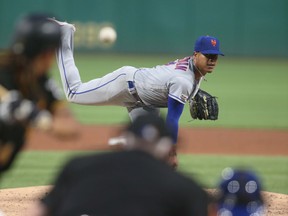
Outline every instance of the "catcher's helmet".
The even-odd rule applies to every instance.
[[[55,49],[60,45],[61,33],[60,26],[48,19],[48,17],[42,14],[30,14],[25,16],[17,22],[15,31],[12,43],[12,52],[18,55],[23,55],[29,58],[33,58],[42,52],[51,49]]]

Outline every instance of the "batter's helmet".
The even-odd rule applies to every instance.
[[[60,44],[61,34],[60,26],[48,19],[48,16],[41,14],[29,14],[20,19],[17,23],[12,43],[12,51],[14,54],[27,56],[25,57],[29,58],[33,58],[42,52],[48,50],[57,48]]]

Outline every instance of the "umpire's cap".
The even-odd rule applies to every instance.
[[[11,48],[13,53],[19,55],[23,55],[30,59],[33,58],[44,51],[57,48],[60,44],[61,37],[61,33],[60,26],[48,19],[48,15],[33,13],[25,16],[20,19],[16,24],[14,35]]]
[[[137,137],[143,139],[147,141],[152,142],[163,137],[167,137],[171,139],[172,141],[172,134],[169,128],[167,127],[163,118],[157,115],[150,113],[149,114],[145,114],[138,117],[127,127],[127,131],[131,132],[132,133]]]
[[[260,180],[256,174],[252,170],[244,169],[239,169],[225,168],[222,173],[222,179],[219,185],[218,215],[220,216],[224,215],[239,216],[264,215],[264,203],[263,198],[261,194],[262,187],[261,186]]]

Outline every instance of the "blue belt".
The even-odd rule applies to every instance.
[[[131,95],[135,98],[138,103],[140,103],[144,105],[143,101],[141,99],[138,94],[135,86],[133,81],[128,81],[128,89]]]

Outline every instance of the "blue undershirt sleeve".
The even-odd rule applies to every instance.
[[[177,142],[178,134],[179,120],[184,108],[184,104],[183,104],[176,100],[170,97],[168,97],[168,112],[166,118],[166,123],[167,125],[170,129],[172,133],[173,137],[174,144],[178,143]]]

